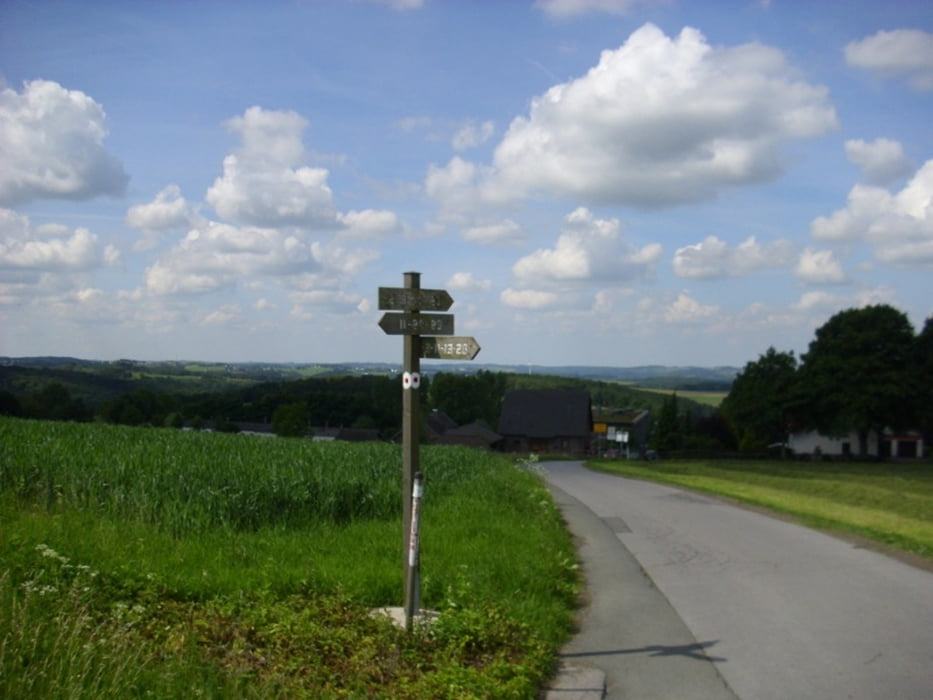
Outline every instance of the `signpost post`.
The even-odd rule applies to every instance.
[[[404,313],[384,313],[378,324],[387,335],[403,335],[402,420],[403,486],[403,579],[405,583],[404,600],[407,630],[411,630],[412,620],[417,611],[419,570],[418,556],[412,556],[413,536],[412,509],[415,496],[421,497],[421,481],[419,477],[416,495],[414,474],[420,475],[419,435],[420,419],[420,358],[472,360],[481,349],[473,337],[451,337],[454,330],[454,315],[439,313],[421,313],[421,311],[447,311],[454,302],[447,290],[420,289],[420,272],[407,272],[402,275],[404,286],[400,288],[380,287],[378,291],[379,310],[402,311]]]

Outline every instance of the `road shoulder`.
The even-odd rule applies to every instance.
[[[575,540],[586,587],[584,608],[580,612],[577,633],[560,652],[561,670],[544,695],[550,700],[597,698],[604,695],[595,691],[594,680],[601,672],[605,679],[605,697],[638,699],[688,697],[698,700],[736,700],[713,663],[725,663],[726,659],[715,659],[716,640],[697,640],[664,596],[654,585],[608,524],[573,497],[554,485],[548,485]],[[585,688],[573,679],[586,678],[590,686]]]

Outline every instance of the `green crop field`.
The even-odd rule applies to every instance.
[[[668,396],[674,393],[680,398],[689,399],[698,403],[716,408],[721,404],[723,400],[729,393],[725,391],[679,390],[675,390],[664,388],[648,387],[632,385],[639,390]]]
[[[422,447],[425,493],[422,515],[422,606],[441,612],[434,625],[407,633],[369,610],[402,603],[401,450],[397,445],[336,443],[2,418],[0,426],[0,697],[362,697],[533,697],[553,668],[557,650],[569,633],[579,585],[573,548],[554,503],[534,471],[492,454],[451,447]]]
[[[716,494],[799,518],[804,523],[832,531],[854,534],[933,561],[933,467],[928,463],[888,462],[856,463],[835,462],[710,460],[649,462],[594,460],[589,466],[621,475],[652,480]]]

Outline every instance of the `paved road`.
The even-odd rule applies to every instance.
[[[590,509],[618,538],[673,607],[732,691],[744,700],[828,699],[926,699],[933,698],[933,574],[821,533],[699,495],[664,486],[592,472],[573,462],[544,462],[548,481]],[[591,585],[624,587],[627,581],[596,581]]]

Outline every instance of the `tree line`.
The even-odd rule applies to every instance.
[[[205,428],[233,432],[245,423],[272,425],[275,432],[285,435],[307,434],[308,426],[367,429],[388,440],[401,428],[401,379],[400,375],[335,375],[298,380],[256,382],[244,387],[198,392],[158,391],[158,383],[149,378],[137,385],[125,377],[95,376],[93,385],[85,380],[85,374],[49,373],[44,384],[42,370],[15,368],[0,368],[8,370],[0,396],[0,414],[42,419],[84,421],[97,420],[116,424]],[[422,376],[421,405],[425,414],[435,410],[445,413],[459,426],[477,420],[496,430],[506,391],[513,389],[561,388],[589,390],[594,405],[660,410],[665,398],[659,394],[641,391],[621,384],[590,379],[521,374],[481,370],[473,374],[443,373]],[[699,408],[691,402],[682,402],[686,407]]]
[[[786,445],[790,435],[797,432],[816,431],[826,436],[842,437],[853,433],[858,436],[858,455],[867,455],[869,436],[887,430],[920,430],[928,439],[933,431],[933,315],[917,334],[904,313],[889,305],[881,304],[840,311],[817,329],[807,351],[798,359],[792,351],[779,351],[771,347],[755,361],[749,362],[737,376],[721,407],[721,413],[732,429],[740,449],[757,450],[772,444]]]

